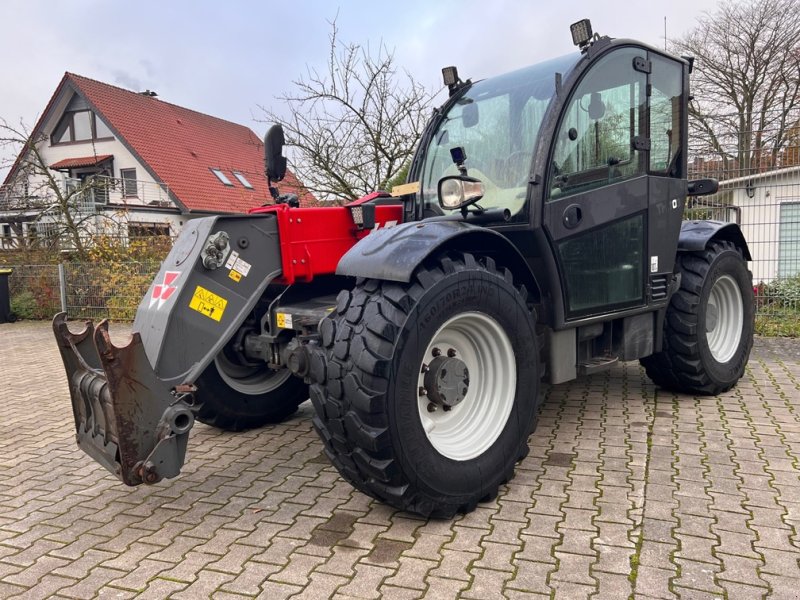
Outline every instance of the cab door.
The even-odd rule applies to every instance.
[[[563,292],[565,321],[626,309],[645,304],[646,251],[648,242],[647,111],[647,51],[638,48],[622,47],[608,53],[589,68],[566,103],[556,130],[546,184],[543,224],[556,258]]]

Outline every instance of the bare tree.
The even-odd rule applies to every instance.
[[[694,29],[672,43],[672,50],[677,54],[694,56],[696,60],[692,83],[693,99],[689,107],[693,142],[692,147],[696,154],[715,157],[726,172],[735,169],[744,175],[776,166],[789,129],[796,122],[800,106],[800,0],[741,0],[737,2],[720,2],[715,13],[702,16]]]
[[[281,123],[285,130],[293,170],[303,184],[321,199],[350,200],[379,189],[385,189],[408,165],[426,122],[432,95],[408,73],[398,74],[393,54],[382,42],[375,53],[367,46],[339,41],[335,19],[331,24],[329,53],[324,72],[308,66],[306,75],[295,81],[296,91],[278,97],[288,108],[288,117],[262,106],[267,121]]]
[[[95,209],[95,200],[108,193],[108,179],[90,178],[82,182],[72,182],[68,186],[47,164],[40,151],[40,145],[47,140],[45,136],[34,137],[24,125],[14,126],[0,117],[0,149],[17,158],[8,164],[0,166],[11,168],[11,180],[0,191],[0,210],[4,222],[9,224],[20,243],[28,246],[52,242],[57,246],[61,240],[82,259],[87,257],[87,239],[97,234],[97,220],[102,217]],[[23,223],[32,224],[41,231],[38,239],[24,235]],[[115,215],[118,219],[109,221],[116,226],[120,215]]]

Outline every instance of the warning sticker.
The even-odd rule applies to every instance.
[[[232,268],[242,274],[241,275],[246,277],[249,273],[250,267],[251,269],[251,264],[245,261],[241,258],[237,258]]]
[[[292,315],[285,313],[277,313],[276,316],[277,327],[284,329],[289,329],[293,328],[293,322]]]
[[[189,303],[189,307],[216,321],[220,321],[222,317],[228,301],[224,298],[198,285]]]
[[[233,270],[232,269],[229,273],[229,278],[238,283],[241,279],[242,278],[242,274],[237,271]]]
[[[225,264],[225,268],[229,269],[233,268],[234,265],[239,256],[238,252],[234,251],[232,252],[231,252]]]

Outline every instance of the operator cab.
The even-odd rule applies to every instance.
[[[421,182],[416,201],[416,219],[442,216],[459,207],[465,219],[493,211],[499,217],[487,225],[509,238],[524,254],[541,288],[545,309],[540,317],[556,330],[595,320],[609,320],[609,315],[651,311],[655,302],[667,301],[686,194],[686,136],[689,63],[637,42],[594,36],[587,20],[573,25],[573,38],[580,51],[476,83],[461,82],[454,70],[447,73],[451,95],[423,137],[409,180]],[[467,158],[457,165],[450,153],[457,149]],[[459,179],[471,189],[454,190]]]

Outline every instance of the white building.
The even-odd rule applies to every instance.
[[[768,172],[740,177],[720,182],[720,191],[708,201],[721,207],[709,217],[739,222],[753,258],[751,265],[754,283],[768,282],[778,277],[790,277],[800,274],[800,165]]]
[[[186,219],[207,214],[242,212],[272,201],[264,173],[263,143],[249,128],[159,100],[153,92],[138,93],[66,72],[31,135],[41,162],[30,152],[22,152],[4,180],[0,195],[0,248],[15,248],[29,238],[43,238],[56,229],[60,217],[57,210],[47,210],[53,198],[42,192],[44,179],[50,175],[60,189],[85,188],[87,180],[92,182],[74,209],[92,232],[112,231],[129,236],[177,234]],[[304,190],[291,173],[287,174],[280,191],[297,193],[302,203],[314,202],[313,196]],[[46,168],[35,169],[30,165],[42,163]]]

